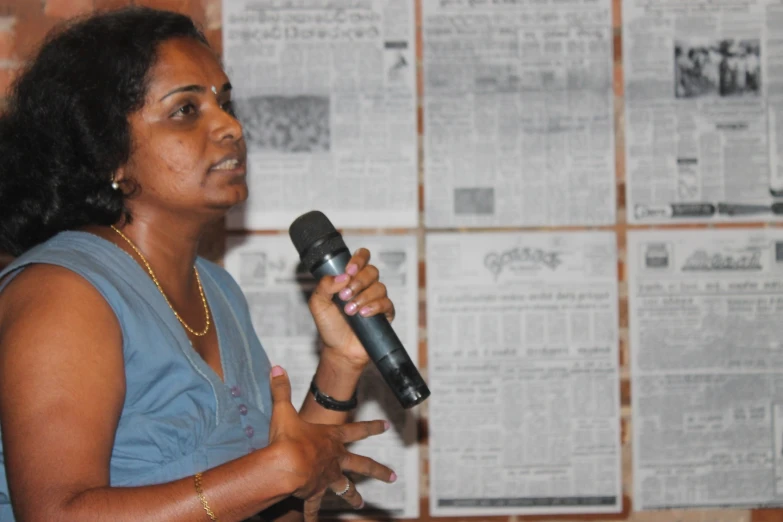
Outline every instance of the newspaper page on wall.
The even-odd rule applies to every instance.
[[[428,228],[510,226],[581,225],[611,224],[615,221],[615,172],[613,120],[613,49],[611,0],[548,0],[504,2],[485,0],[423,0],[424,117],[425,218]]]
[[[621,477],[616,238],[612,232],[533,233],[431,234],[427,235],[427,262],[428,372],[432,395],[429,400],[430,452],[430,510],[434,516],[455,516],[619,512],[622,506]]]
[[[623,52],[625,84],[626,176],[628,221],[632,223],[778,221],[783,215],[783,68],[783,4],[780,0],[739,0],[733,1],[691,0],[623,0]]]
[[[297,408],[303,403],[318,362],[319,342],[313,319],[307,307],[307,300],[315,285],[314,278],[300,265],[298,254],[286,235],[228,237],[225,265],[241,286],[247,298],[255,328],[272,363],[283,366],[291,378],[293,403]],[[358,515],[380,514],[395,518],[417,518],[419,514],[419,454],[416,410],[406,410],[401,407],[374,366],[370,365],[361,379],[357,393],[360,403],[353,420],[388,419],[393,427],[383,434],[352,444],[352,451],[372,458],[392,468],[399,477],[393,484],[359,479],[358,485],[367,505]],[[370,250],[373,264],[379,269],[381,282],[386,285],[389,296],[395,304],[396,316],[391,324],[415,362],[418,351],[418,265],[415,236],[347,236],[345,242],[353,250],[363,246]],[[358,513],[341,500],[331,494],[325,498],[324,511]]]
[[[418,159],[414,0],[234,0],[223,2],[223,59],[233,86],[234,109],[242,122],[248,149],[249,200],[228,214],[228,229],[285,229],[299,215],[316,207],[326,213],[339,228],[354,225],[358,219],[366,227],[415,227],[418,222]]]
[[[633,453],[634,500],[638,509],[745,507],[783,506],[783,287],[783,229],[758,229],[634,231],[628,236],[629,306],[632,376]]]

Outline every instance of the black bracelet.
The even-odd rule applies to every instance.
[[[318,404],[327,409],[336,411],[345,412],[356,408],[357,404],[357,392],[355,391],[350,400],[344,401],[337,400],[325,394],[319,390],[315,383],[315,379],[312,379],[310,386],[310,392],[312,393],[315,400]]]

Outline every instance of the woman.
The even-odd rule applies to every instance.
[[[74,24],[50,37],[15,86],[0,125],[0,250],[19,256],[0,276],[0,419],[3,472],[0,476],[0,520],[144,520],[149,521],[242,520],[292,497],[304,500],[304,518],[315,520],[323,493],[331,488],[355,508],[363,506],[362,498],[343,472],[349,471],[390,482],[397,478],[388,467],[347,451],[344,444],[385,431],[385,420],[342,425],[367,356],[330,298],[338,292],[348,313],[395,314],[366,250],[357,251],[344,275],[322,279],[308,303],[325,346],[313,382],[321,397],[310,394],[298,414],[290,402],[290,384],[282,368],[271,367],[253,330],[245,302],[236,284],[223,269],[196,256],[204,229],[247,197],[245,142],[231,108],[231,85],[205,39],[186,16],[147,9],[131,9],[96,16]]]

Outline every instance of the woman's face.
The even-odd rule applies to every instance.
[[[143,219],[157,215],[172,215],[178,217],[213,217],[221,215],[231,207],[247,198],[246,171],[246,147],[240,123],[234,118],[230,100],[231,87],[222,68],[210,49],[198,41],[188,38],[177,38],[160,44],[156,63],[149,72],[148,90],[143,108],[129,116],[132,142],[130,160],[116,174],[117,181],[132,179],[138,187],[126,203],[133,216]]]

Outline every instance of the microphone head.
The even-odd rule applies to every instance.
[[[289,228],[289,235],[305,267],[310,271],[333,254],[347,248],[341,236],[327,217],[321,211],[313,210],[300,216],[293,221]]]

